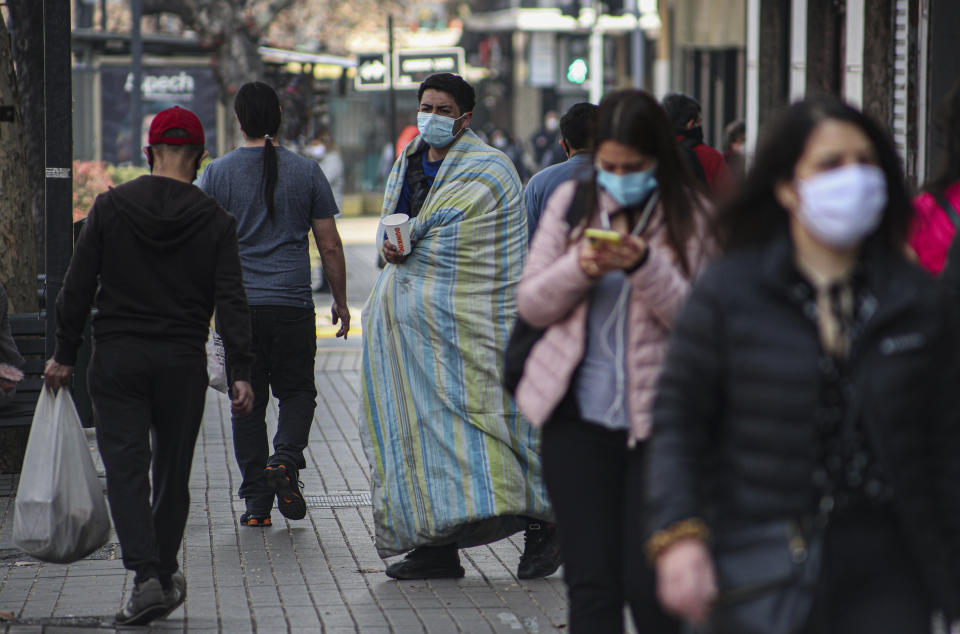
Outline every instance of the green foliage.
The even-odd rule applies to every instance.
[[[129,165],[112,165],[108,164],[107,169],[115,185],[119,185],[126,182],[133,180],[141,176],[149,173],[148,167],[140,167]]]

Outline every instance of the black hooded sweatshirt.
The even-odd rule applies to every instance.
[[[56,361],[65,365],[75,366],[85,321],[92,303],[97,310],[92,322],[95,341],[131,337],[162,342],[180,342],[203,350],[214,308],[218,316],[218,330],[222,334],[231,380],[249,380],[252,363],[250,320],[238,252],[235,218],[194,185],[164,177],[147,175],[98,195],[79,236],[61,292],[56,301],[57,336]]]

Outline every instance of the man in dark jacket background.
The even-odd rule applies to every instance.
[[[125,567],[136,572],[135,587],[115,621],[121,625],[140,625],[169,614],[185,601],[186,582],[176,563],[189,509],[189,481],[193,452],[203,413],[207,384],[205,345],[215,307],[232,383],[232,409],[245,415],[254,401],[249,379],[252,362],[250,323],[238,252],[235,218],[192,184],[203,156],[204,132],[195,114],[178,106],[159,113],[151,124],[146,152],[152,173],[98,195],[78,240],[62,290],[56,301],[57,345],[45,371],[46,385],[56,388],[68,385],[92,303],[98,310],[92,321],[95,350],[88,375],[99,448],[106,470],[109,501]],[[148,472],[152,465],[153,505]]]

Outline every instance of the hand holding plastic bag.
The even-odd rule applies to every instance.
[[[107,542],[111,526],[102,490],[72,398],[67,388],[60,388],[55,396],[51,389],[44,387],[38,400],[31,428],[15,503],[13,538],[16,545],[30,555],[43,561],[58,563],[69,563],[83,558]]]
[[[211,327],[206,344],[207,366],[210,387],[223,393],[228,393],[229,384],[228,383],[226,369],[226,357],[224,345],[221,337]]]

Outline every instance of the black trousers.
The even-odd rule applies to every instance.
[[[811,616],[804,634],[930,634],[933,609],[920,568],[892,511],[852,511],[831,519],[825,538],[823,568]]]
[[[274,491],[267,485],[263,472],[267,465],[285,464],[289,469],[298,470],[306,467],[303,452],[308,443],[317,397],[314,369],[317,347],[314,309],[279,306],[250,306],[255,358],[251,379],[255,397],[252,411],[247,416],[234,416],[232,421],[235,454],[242,477],[238,495],[245,500],[247,511],[266,515],[273,507]],[[267,435],[266,414],[271,388],[279,403],[278,425],[273,440],[274,453],[270,455]]]
[[[628,604],[638,631],[642,634],[671,634],[679,632],[679,622],[663,612],[656,599],[654,574],[643,556],[644,519],[643,515],[644,451],[642,445],[628,450],[626,432],[608,430],[580,419],[575,406],[568,397],[543,428],[541,449],[545,482],[559,526],[569,604],[569,624],[571,633],[619,633],[623,631],[623,605]]]
[[[156,576],[165,584],[178,567],[177,560],[189,509],[189,480],[194,448],[202,418],[208,379],[203,348],[176,342],[125,338],[97,341],[88,373],[99,449],[105,465],[110,509],[120,543],[125,567],[136,572],[138,581]],[[152,465],[152,497],[148,472]]]

